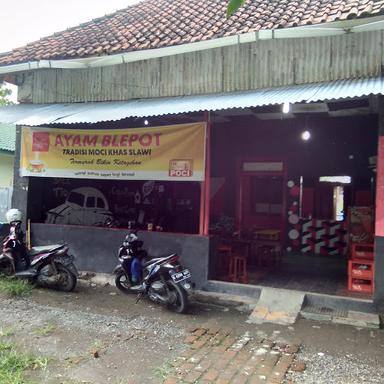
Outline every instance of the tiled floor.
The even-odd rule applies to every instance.
[[[254,265],[248,266],[248,274],[249,284],[262,285],[271,287],[288,289],[334,295],[358,297],[363,298],[370,298],[369,295],[351,292],[347,290],[347,258],[340,256],[325,256],[309,254],[287,254],[283,256],[280,266]],[[226,280],[222,276],[221,280]]]

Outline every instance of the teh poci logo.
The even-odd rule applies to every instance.
[[[169,176],[176,177],[188,177],[192,176],[193,172],[193,160],[175,159],[170,161],[169,166]]]
[[[49,150],[49,146],[50,142],[49,137],[49,133],[47,132],[33,132],[32,139],[32,151],[35,152],[48,152]]]

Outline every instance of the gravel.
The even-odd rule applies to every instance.
[[[12,323],[27,321],[30,328],[39,327],[43,323],[60,322],[61,329],[76,333],[80,333],[88,329],[97,334],[111,334],[121,333],[132,337],[145,334],[147,339],[154,344],[171,344],[171,340],[184,337],[185,331],[176,325],[172,320],[165,323],[153,317],[134,315],[126,318],[114,315],[106,315],[77,310],[67,310],[63,308],[37,304],[26,300],[14,299],[0,299],[0,319],[12,319]]]
[[[336,356],[314,351],[304,350],[298,355],[297,359],[306,362],[306,368],[304,372],[293,372],[289,374],[289,378],[296,384],[362,384],[382,384],[384,381],[384,367],[380,365],[377,361],[366,361],[360,360],[358,356],[354,355]]]

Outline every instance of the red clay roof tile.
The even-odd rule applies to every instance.
[[[299,1],[277,0],[248,0],[232,17],[226,18],[227,0],[145,0],[139,3],[113,13],[47,37],[0,55],[0,66],[42,59],[67,59],[148,49],[183,44],[267,29],[272,29],[335,21],[359,17],[375,16],[384,13],[384,0],[305,0]]]

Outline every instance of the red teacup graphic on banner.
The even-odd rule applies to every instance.
[[[32,152],[34,153],[34,157],[29,160],[29,166],[28,168],[30,172],[35,173],[40,173],[44,172],[44,164],[40,158],[40,152],[49,152],[50,141],[50,137],[49,132],[42,132],[38,131],[32,133]]]
[[[47,152],[49,151],[49,147],[50,141],[48,132],[33,132],[32,145],[32,151],[35,152]]]
[[[192,176],[193,172],[193,162],[192,160],[182,159],[175,159],[170,161],[169,166],[169,176],[178,177],[188,177]]]

